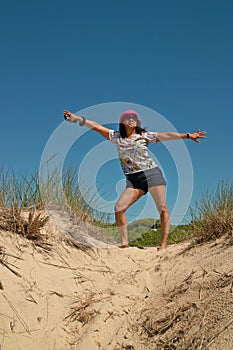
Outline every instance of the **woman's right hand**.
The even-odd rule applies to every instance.
[[[81,118],[80,118],[74,114],[67,110],[64,110],[64,116],[66,120],[72,123],[74,123],[78,121],[81,121]]]

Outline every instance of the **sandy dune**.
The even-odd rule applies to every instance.
[[[130,350],[175,349],[213,349],[229,350],[233,348],[233,246],[228,244],[223,240],[187,250],[189,242],[171,246],[161,252],[151,248],[140,249],[136,248],[120,249],[110,244],[89,249],[75,247],[52,225],[47,226],[48,241],[52,244],[49,252],[33,247],[32,243],[9,232],[0,232],[0,350],[98,350],[115,350],[126,349]],[[89,232],[80,230],[81,238],[92,241],[93,237],[86,238]],[[67,228],[62,221],[63,230]]]

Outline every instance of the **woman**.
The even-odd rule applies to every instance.
[[[206,132],[199,130],[193,133],[187,133],[183,134],[174,132],[148,132],[141,127],[141,122],[136,111],[132,110],[127,110],[120,116],[119,125],[119,131],[111,130],[95,122],[74,114],[66,110],[64,110],[64,118],[70,122],[79,122],[80,126],[85,126],[99,133],[107,139],[116,144],[122,168],[126,178],[126,188],[118,200],[114,208],[115,212],[116,223],[121,237],[121,245],[117,246],[120,248],[125,248],[129,247],[128,238],[126,213],[127,209],[143,195],[150,193],[160,214],[160,220],[162,232],[162,241],[160,245],[160,249],[166,248],[170,225],[170,218],[166,203],[166,182],[161,171],[153,158],[149,155],[148,148],[148,143],[156,143],[161,141],[178,140],[187,138],[199,143],[199,138],[205,138]]]

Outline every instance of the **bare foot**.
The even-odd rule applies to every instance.
[[[160,250],[166,249],[168,247],[166,246],[161,246],[157,247],[158,252]]]

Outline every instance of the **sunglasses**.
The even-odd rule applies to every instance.
[[[134,115],[126,115],[124,119],[124,120],[128,121],[127,120],[133,119],[132,120],[137,122],[138,120],[138,118]]]

